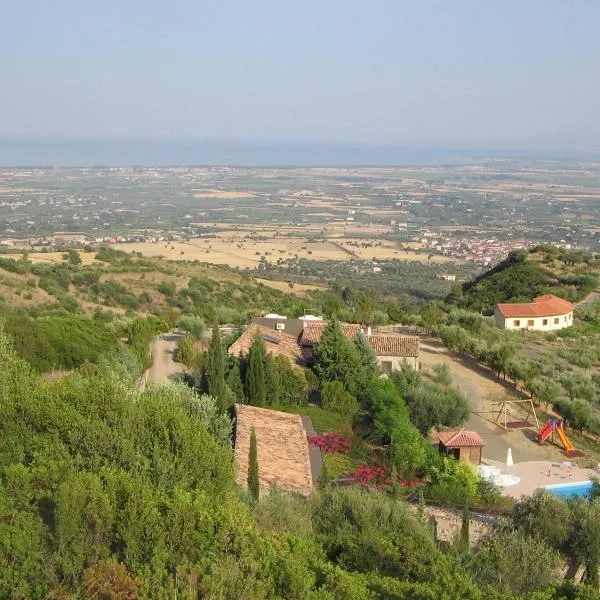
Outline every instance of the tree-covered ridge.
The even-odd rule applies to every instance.
[[[518,250],[513,252],[503,261],[482,275],[462,285],[457,285],[445,300],[462,308],[490,313],[496,303],[511,302],[528,302],[537,296],[550,293],[571,301],[578,301],[598,285],[600,270],[600,258],[596,255],[581,251],[571,251],[552,246],[540,246],[529,250]]]
[[[26,252],[19,258],[0,257],[0,302],[10,306],[26,307],[32,310],[44,310],[53,305],[72,312],[81,311],[89,312],[99,309],[116,309],[116,312],[131,311],[155,314],[162,312],[198,312],[208,323],[216,319],[222,323],[243,322],[257,311],[268,309],[284,313],[302,314],[306,304],[299,295],[294,294],[293,285],[285,292],[265,285],[248,276],[227,268],[208,265],[197,262],[169,261],[159,258],[149,259],[108,248],[101,248],[86,264],[71,260],[61,263],[43,263],[30,261]],[[73,251],[75,257],[81,256]]]

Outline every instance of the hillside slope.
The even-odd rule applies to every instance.
[[[229,269],[193,262],[173,262],[158,258],[151,259],[102,247],[93,259],[85,254],[74,254],[90,260],[70,262],[67,258],[59,261],[37,262],[25,254],[18,258],[0,256],[0,304],[36,312],[45,311],[49,306],[59,304],[61,308],[71,312],[79,311],[91,314],[98,310],[106,310],[119,314],[128,311],[161,315],[171,312],[195,313],[209,321],[216,318],[222,322],[244,320],[248,313],[264,310],[294,311],[301,313],[307,302],[304,290],[281,290]]]
[[[154,334],[177,326],[198,331],[215,320],[221,323],[244,323],[250,316],[271,311],[288,314],[301,314],[310,303],[303,292],[296,294],[268,287],[248,276],[227,269],[191,262],[172,263],[161,259],[145,259],[137,255],[101,248],[95,256],[83,255],[87,260],[78,259],[79,254],[67,253],[62,260],[50,262],[34,262],[26,253],[17,259],[0,256],[0,318],[19,355],[24,358],[39,372],[74,369],[122,351],[124,342],[134,353],[140,368],[146,368],[149,362],[148,345]],[[148,325],[140,329],[138,316]]]
[[[553,246],[539,246],[530,250],[520,250],[510,253],[506,259],[487,272],[455,289],[446,298],[447,302],[467,309],[490,314],[495,304],[503,302],[527,302],[542,294],[551,293],[571,301],[579,301],[597,287],[600,280],[600,257],[587,252],[569,251]]]

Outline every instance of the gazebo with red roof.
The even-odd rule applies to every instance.
[[[478,433],[471,431],[460,430],[462,431],[454,431],[442,432],[438,434],[439,442],[439,451],[444,454],[453,456],[458,460],[462,462],[469,462],[475,465],[481,464],[482,453],[482,449],[485,443]]]

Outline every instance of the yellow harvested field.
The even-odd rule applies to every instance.
[[[281,239],[275,238],[271,241],[254,241],[247,239],[223,239],[208,238],[193,240],[186,242],[114,244],[115,248],[129,252],[141,252],[143,256],[151,257],[162,256],[167,259],[173,260],[198,261],[217,264],[224,264],[234,267],[243,267],[256,268],[263,256],[270,262],[275,262],[279,259],[289,259],[297,255],[302,258],[309,258],[325,260],[348,260],[349,254],[330,242],[312,242],[298,238],[287,238]]]
[[[433,264],[439,264],[447,262],[458,262],[446,256],[433,255],[430,259],[428,254],[409,250],[403,250],[393,247],[366,247],[366,248],[340,243],[340,244],[356,255],[361,259],[367,260],[371,259],[382,260],[396,259],[397,260],[419,262],[427,262]]]
[[[34,252],[27,254],[32,263],[62,263],[66,262],[64,258],[64,252],[50,252],[46,253],[40,252]],[[82,262],[82,265],[87,266],[91,264],[95,261],[95,252],[78,252]]]
[[[264,241],[266,230],[260,236],[249,231],[229,231],[217,234],[213,237],[173,242],[115,244],[115,248],[129,252],[138,252],[147,257],[162,257],[169,260],[192,261],[196,260],[207,263],[228,265],[232,267],[247,268],[256,268],[263,258],[271,263],[296,257],[308,259],[345,261],[358,257],[363,260],[382,260],[391,259],[438,264],[453,261],[447,257],[435,255],[430,258],[428,254],[406,249],[400,249],[392,245],[378,246],[376,241],[372,246],[362,247],[367,241],[358,239],[338,238],[322,241],[314,241],[301,237],[290,237],[276,236],[274,232],[268,232],[270,239]]]
[[[291,288],[288,282],[255,278],[256,282],[263,284],[268,287],[290,293],[302,293],[314,290],[325,290],[328,289],[324,286],[310,285],[294,283]]]

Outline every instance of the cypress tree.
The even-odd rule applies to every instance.
[[[245,404],[245,398],[244,387],[242,381],[240,362],[240,358],[236,358],[232,359],[232,363],[227,376],[227,384],[233,395],[236,401],[242,404]]]
[[[319,342],[314,345],[314,370],[322,385],[325,381],[341,381],[349,392],[355,393],[360,375],[360,365],[358,352],[355,346],[344,334],[340,322],[334,321],[326,326]]]
[[[264,344],[260,338],[256,337],[251,345],[249,353],[248,366],[246,375],[247,393],[248,403],[255,406],[264,406],[266,402],[265,367],[264,369],[265,355]]]
[[[248,488],[254,501],[258,501],[260,492],[258,459],[257,454],[257,441],[255,429],[256,428],[252,427],[250,435],[249,455],[247,483],[248,483]]]
[[[379,374],[379,368],[376,355],[369,344],[367,337],[363,334],[359,333],[354,339],[354,343],[358,356],[359,369],[360,373],[357,384],[359,389],[363,390],[367,386],[371,379]]]
[[[207,390],[209,395],[216,399],[221,412],[224,412],[228,407],[231,397],[228,391],[225,379],[225,352],[221,340],[218,324],[214,323],[212,329],[212,334],[206,358],[206,370]]]
[[[273,359],[267,355],[264,362],[265,384],[266,401],[268,405],[276,405],[280,403],[280,375],[278,367]]]
[[[461,528],[456,542],[457,550],[460,552],[468,552],[470,545],[470,515],[468,505],[465,505],[463,512]]]

